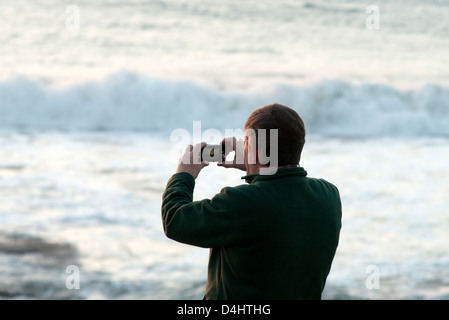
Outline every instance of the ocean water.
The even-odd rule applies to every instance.
[[[379,25],[371,29],[369,4],[356,1],[171,1],[39,1],[0,1],[0,299],[202,299],[206,277],[208,250],[176,243],[164,237],[160,215],[161,196],[168,178],[173,174],[183,146],[173,134],[182,130],[190,135],[189,143],[218,141],[230,131],[241,129],[250,113],[259,106],[276,102],[295,108],[305,121],[307,135],[301,163],[310,176],[327,179],[339,187],[343,205],[343,226],[338,250],[323,295],[323,299],[449,299],[449,248],[447,202],[449,191],[449,60],[449,4],[444,1],[378,1]],[[225,186],[241,185],[243,173],[210,165],[197,178],[194,199],[210,198]]]

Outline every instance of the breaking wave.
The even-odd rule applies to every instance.
[[[390,85],[375,83],[362,83],[356,84],[340,79],[325,79],[306,84],[288,83],[273,83],[253,86],[249,89],[229,90],[206,85],[202,82],[161,78],[128,71],[118,71],[98,80],[90,80],[61,87],[56,87],[23,75],[17,75],[0,81],[0,129],[70,130],[137,130],[168,131],[178,128],[191,128],[193,121],[202,121],[204,128],[241,128],[252,110],[266,104],[277,102],[297,110],[304,120],[308,133],[354,137],[399,136],[449,136],[449,87],[429,83],[416,89],[400,89]]]

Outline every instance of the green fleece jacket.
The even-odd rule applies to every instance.
[[[302,167],[280,169],[273,175],[250,175],[243,177],[248,183],[234,187],[225,187],[211,199],[193,201],[195,180],[189,173],[177,173],[170,178],[163,195],[162,210],[163,227],[167,237],[182,243],[206,248],[210,248],[208,274],[204,299],[320,299],[338,244],[342,217],[340,196],[337,188],[332,184],[322,179],[308,178],[307,173]]]

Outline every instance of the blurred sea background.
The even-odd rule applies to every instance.
[[[96,1],[0,0],[0,299],[202,299],[206,278],[208,250],[179,244],[164,237],[160,215],[161,196],[168,178],[173,174],[182,149],[172,135],[178,128],[193,134],[191,143],[225,137],[225,129],[241,129],[250,113],[259,106],[276,102],[295,108],[305,121],[307,133],[301,164],[311,177],[325,178],[339,187],[343,205],[343,226],[338,250],[323,294],[324,299],[449,299],[449,217],[448,213],[449,173],[449,2],[441,0],[337,1],[250,0],[246,1],[178,0],[142,1],[100,0]],[[202,171],[196,182],[195,200],[211,197],[225,186],[241,185],[243,173],[211,165]],[[67,287],[72,265],[79,269],[79,289]],[[201,121],[202,138],[194,135],[194,121]],[[224,136],[208,137],[206,129],[214,129]]]

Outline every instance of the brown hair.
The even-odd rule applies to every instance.
[[[262,106],[251,113],[246,122],[244,129],[251,129],[255,130],[257,139],[257,129],[266,129],[267,139],[266,137],[267,147],[267,156],[270,156],[270,149],[269,144],[270,140],[269,135],[270,129],[278,129],[278,166],[293,165],[298,165],[300,160],[301,154],[305,141],[305,127],[303,121],[296,111],[286,106],[276,103],[268,105]]]

